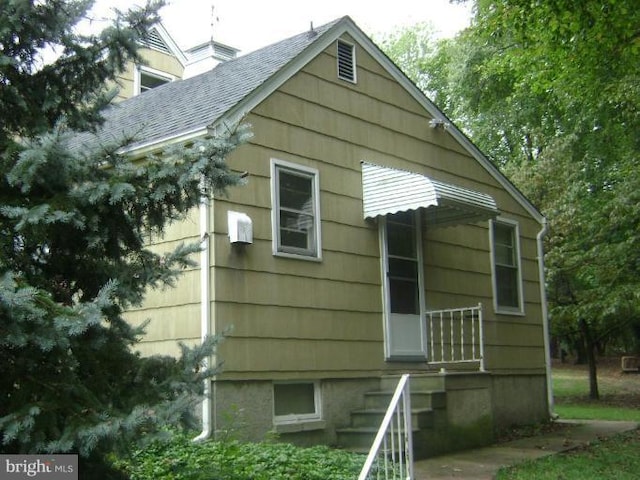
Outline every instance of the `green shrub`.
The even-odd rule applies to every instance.
[[[356,478],[364,462],[364,456],[322,446],[307,448],[300,448],[286,443],[243,443],[235,441],[193,443],[188,435],[176,435],[168,442],[156,442],[141,450],[134,450],[127,459],[120,459],[114,462],[116,466],[128,474],[132,480],[304,480],[344,480]]]

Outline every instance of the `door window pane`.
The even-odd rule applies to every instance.
[[[402,212],[388,217],[387,223],[388,227],[387,234],[387,242],[389,255],[411,258],[416,258],[415,227],[415,218],[413,212]]]
[[[392,215],[387,218],[387,237],[388,259],[387,271],[389,288],[390,309],[391,313],[410,314],[419,314],[419,292],[418,267],[415,216],[414,212],[404,212],[399,214]]]
[[[390,309],[391,313],[408,314],[419,314],[419,303],[417,283],[418,282],[401,280],[390,278],[389,280],[390,298]]]

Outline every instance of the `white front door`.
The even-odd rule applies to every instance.
[[[414,210],[385,216],[380,222],[385,320],[385,351],[387,359],[422,360],[426,357],[426,326],[424,318],[424,297],[420,227],[420,217]]]

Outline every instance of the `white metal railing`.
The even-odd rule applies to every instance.
[[[413,480],[413,456],[411,410],[409,374],[404,374],[400,379],[360,474],[357,480],[382,479],[396,479]]]
[[[429,344],[428,361],[433,364],[448,364],[478,362],[480,371],[485,371],[483,329],[482,305],[480,302],[477,306],[471,307],[440,310],[427,312],[426,316]]]

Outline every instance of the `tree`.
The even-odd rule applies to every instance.
[[[218,195],[242,181],[225,162],[227,155],[247,138],[246,127],[232,128],[219,137],[172,148],[134,162],[119,153],[131,137],[107,146],[96,142],[78,149],[73,140],[80,133],[99,129],[102,112],[114,94],[104,89],[129,60],[138,60],[137,46],[157,19],[161,2],[153,1],[142,8],[118,14],[112,25],[97,35],[79,35],[75,27],[91,6],[91,0],[52,0],[40,2],[18,0],[5,2],[0,24],[0,204],[0,425],[1,453],[79,452],[85,477],[105,478],[105,455],[142,436],[150,437],[168,425],[186,425],[205,380],[216,372],[202,367],[202,360],[211,355],[218,339],[212,338],[193,348],[182,347],[182,358],[143,358],[134,350],[144,330],[132,328],[122,316],[126,308],[140,304],[149,288],[172,286],[185,267],[193,265],[192,254],[200,249],[198,245],[182,245],[162,255],[149,248],[147,239],[161,234],[170,223],[182,220],[204,195]],[[42,65],[41,51],[55,45],[62,53],[53,63]]]
[[[640,78],[636,66],[640,60],[640,14],[632,0],[540,0],[536,2],[477,0],[472,25],[454,39],[439,42],[431,55],[423,60],[417,81],[447,113],[543,212],[551,224],[545,247],[550,311],[555,330],[568,333],[583,344],[589,361],[592,397],[597,398],[595,347],[627,330],[640,313],[639,282],[638,193],[640,180],[635,165],[640,147],[637,132],[640,125]]]

